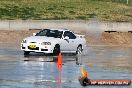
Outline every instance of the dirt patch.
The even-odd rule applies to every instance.
[[[86,40],[88,45],[111,45],[109,46],[114,45],[131,45],[132,43],[132,33],[125,32],[121,32],[107,33],[105,32],[98,34],[98,37],[96,33],[92,33],[84,31],[78,31],[79,34],[81,34],[85,35]],[[7,30],[0,30],[0,43],[3,44],[12,44],[20,46],[21,41],[26,37],[30,36],[34,33],[41,31],[39,30],[22,30],[18,31],[14,30],[11,31]]]
[[[132,33],[124,32],[117,32],[109,33],[103,32],[101,36],[101,41],[103,44],[114,45],[131,45],[132,43]]]
[[[34,33],[39,31],[37,30],[23,30],[17,31],[11,30],[13,31],[5,30],[0,30],[0,43],[3,44],[11,44],[18,45],[18,47],[23,39],[24,38],[32,35]]]

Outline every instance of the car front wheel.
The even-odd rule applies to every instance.
[[[53,53],[53,55],[59,55],[60,51],[60,45],[56,45],[54,48]]]

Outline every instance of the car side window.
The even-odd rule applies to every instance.
[[[73,33],[69,31],[65,31],[64,36],[64,37],[68,36],[70,40],[71,39],[76,39],[76,37]]]

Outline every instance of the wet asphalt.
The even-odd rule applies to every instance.
[[[42,53],[33,53],[32,52],[30,56],[24,56],[22,51],[18,48],[14,47],[0,47],[0,88],[83,88],[79,83],[78,79],[81,75],[81,69],[83,66],[88,73],[90,79],[128,79],[132,80],[132,56],[131,51],[132,53],[132,48],[126,47],[118,47],[92,46],[88,46],[84,51],[82,55],[77,56],[73,54],[62,54],[63,60],[62,71],[58,70],[57,63],[57,56],[46,55]],[[132,86],[89,86],[85,87],[88,88],[132,88]]]

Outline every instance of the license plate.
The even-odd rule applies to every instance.
[[[30,48],[36,48],[36,45],[29,45]]]

